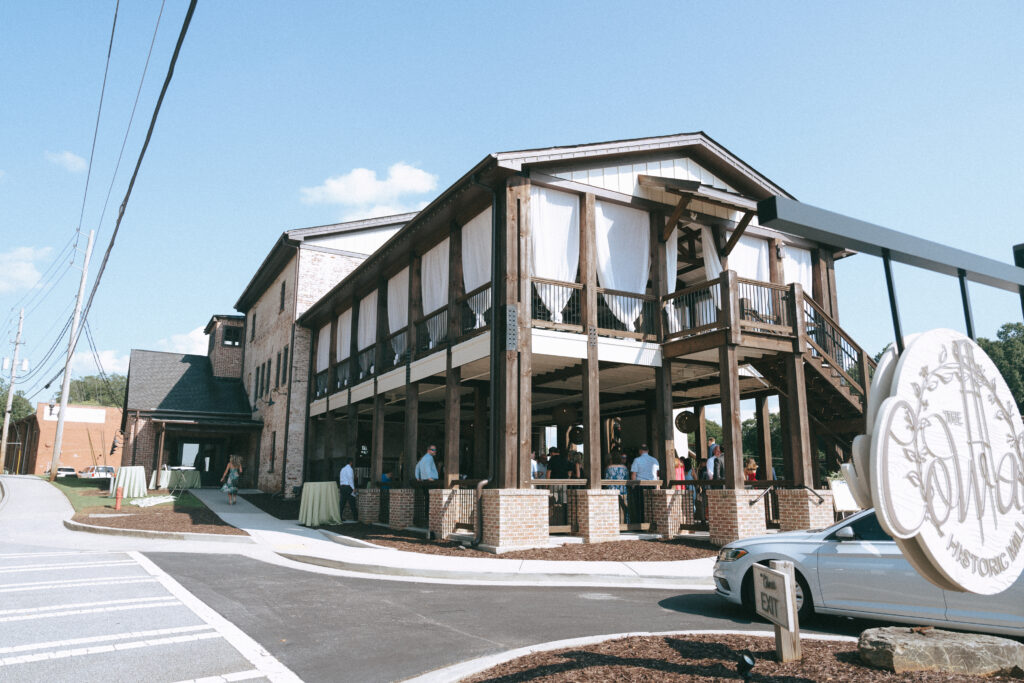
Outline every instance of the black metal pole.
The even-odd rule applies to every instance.
[[[972,312],[967,286],[966,271],[963,269],[958,269],[958,276],[960,287],[961,296],[965,319],[967,335],[970,339],[975,340],[975,336]]]
[[[1013,246],[1015,265],[1019,268],[1024,268],[1024,243]],[[1024,314],[1024,286],[1018,286],[1019,295],[1021,300],[1022,314]]]
[[[890,307],[896,345],[898,352],[902,354],[904,350],[904,346],[902,330],[892,273],[890,252],[888,248],[882,248],[882,256]]]

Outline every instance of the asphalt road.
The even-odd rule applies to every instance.
[[[357,579],[310,573],[262,563],[245,557],[221,555],[202,557],[173,553],[150,553],[146,556],[203,601],[263,646],[269,653],[305,681],[397,681],[469,659],[519,647],[568,638],[635,631],[662,631],[702,629],[766,630],[766,623],[752,623],[737,609],[710,593],[638,589],[601,589],[456,586]],[[857,635],[867,623],[844,619],[822,619],[815,631]]]

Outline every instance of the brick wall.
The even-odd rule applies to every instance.
[[[712,489],[707,492],[708,498],[708,523],[711,543],[721,546],[738,539],[765,534],[767,530],[763,503],[750,504],[763,492],[757,490]]]
[[[787,531],[825,528],[834,522],[834,515],[832,495],[831,490],[822,490],[816,491],[817,495],[805,489],[778,489],[780,531]]]
[[[155,425],[151,420],[143,416],[136,420],[134,416],[129,416],[126,425],[126,431],[121,456],[121,466],[144,466],[146,473],[147,486],[155,464],[156,449],[159,435]]]
[[[381,491],[378,489],[359,489],[357,497],[357,507],[359,515],[359,520],[364,523],[375,523],[379,521],[380,503]]]
[[[121,465],[121,452],[116,450],[111,456],[111,448],[115,437],[120,431],[121,414],[118,409],[109,407],[81,406],[71,404],[68,408],[62,439],[61,456],[58,466],[71,467],[78,471],[90,466]],[[9,429],[8,440],[14,442],[21,436],[29,436],[21,457],[22,463],[20,469],[26,473],[42,474],[49,470],[53,456],[59,406],[51,412],[48,403],[38,403],[34,417],[34,427],[28,427],[33,418],[27,418],[17,429],[12,425]],[[13,472],[17,463],[17,449],[9,446],[7,467]],[[76,417],[81,415],[80,411],[88,411],[90,418],[104,419],[96,422],[79,421]]]
[[[410,488],[394,489],[389,490],[389,527],[397,529],[403,529],[411,526],[413,522],[414,502],[414,490]]]
[[[619,510],[618,503],[619,495],[617,490],[578,489],[569,491],[572,498],[571,504],[576,505],[576,517],[578,528],[578,535],[583,538],[585,543],[593,543],[618,540],[619,536]]]
[[[225,327],[236,328],[243,331],[244,322],[240,320],[215,319],[209,337],[208,355],[212,368],[212,372],[215,377],[241,378],[242,374],[242,345],[234,346],[227,346],[223,343]]]
[[[680,525],[684,523],[684,510],[690,513],[690,519],[692,519],[692,509],[690,509],[691,493],[673,489],[655,489],[648,492],[648,501],[651,511],[651,530],[660,534],[666,538],[672,538],[680,533]]]
[[[531,489],[484,489],[481,503],[483,507],[483,527],[481,548],[498,553],[511,550],[546,546],[549,542],[548,517],[548,491]]]
[[[460,513],[460,498],[453,489],[429,489],[429,529],[433,534],[435,538],[443,540],[448,538],[455,530],[455,526],[459,519]]]

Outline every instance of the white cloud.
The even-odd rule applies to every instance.
[[[204,332],[204,327],[200,326],[187,333],[171,335],[169,338],[160,339],[156,344],[156,350],[166,351],[185,354],[206,355],[208,348],[208,339]]]
[[[352,208],[351,216],[366,217],[400,213],[421,207],[425,202],[411,201],[406,197],[429,193],[437,188],[438,177],[404,162],[399,162],[389,167],[386,179],[378,179],[376,172],[365,168],[357,168],[345,174],[328,178],[320,186],[300,189],[303,203],[312,204],[338,204]]]
[[[102,350],[98,353],[104,372],[108,374],[119,374],[126,375],[128,370],[130,355],[126,353],[121,353],[115,350]],[[72,359],[72,376],[97,375],[98,371],[94,358],[90,350],[83,351],[79,350],[74,355]],[[81,342],[77,348],[82,348]],[[84,339],[79,341],[84,342]]]
[[[17,247],[9,251],[0,253],[0,294],[31,288],[37,284],[41,275],[36,265],[39,261],[45,260],[51,252],[50,248]]]
[[[47,160],[73,173],[79,173],[85,171],[87,167],[86,160],[79,156],[67,150],[60,152],[53,152],[47,151],[43,153]]]

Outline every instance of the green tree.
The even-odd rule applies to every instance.
[[[759,451],[756,420],[752,418],[742,422],[741,426],[742,432],[742,444],[744,456],[758,457]],[[783,452],[781,419],[779,413],[769,413],[769,420],[770,442],[773,460],[780,460]]]
[[[122,408],[127,380],[125,376],[118,374],[111,374],[105,379],[97,375],[90,375],[79,378],[73,378],[70,383],[69,394],[69,402],[74,404],[117,407]]]
[[[16,421],[34,413],[31,403],[27,400],[22,392],[16,390],[12,404],[12,410],[11,421]],[[8,382],[0,377],[0,423],[2,423],[2,412],[6,407],[6,403],[8,395]]]
[[[979,338],[977,342],[993,361],[1005,380],[1020,410],[1024,413],[1024,324],[1018,323],[1006,323],[997,331],[997,340],[990,340],[986,338]]]

